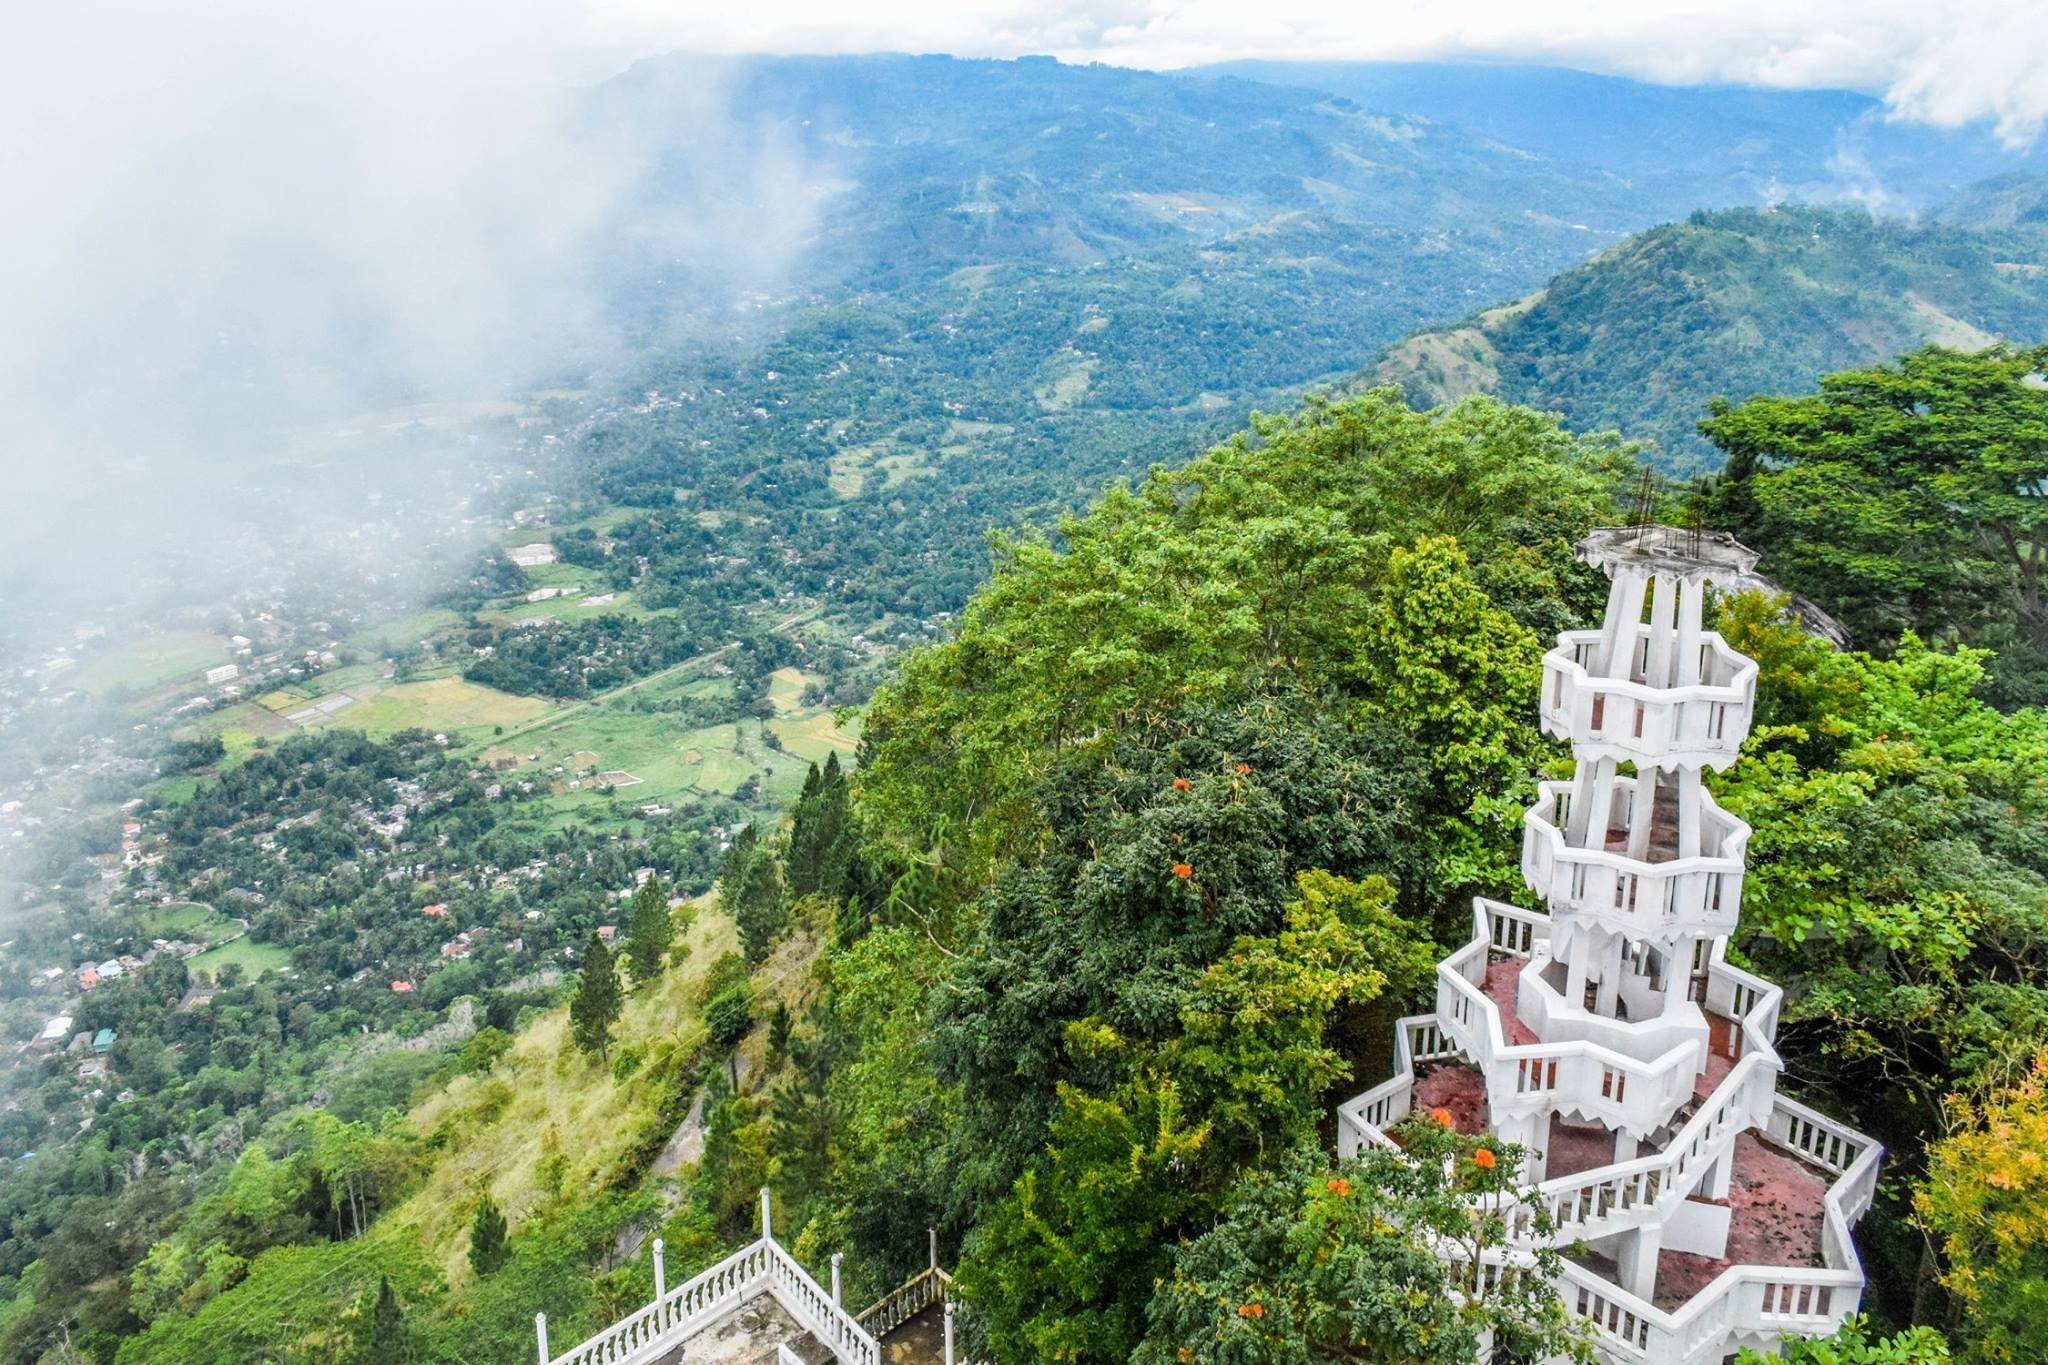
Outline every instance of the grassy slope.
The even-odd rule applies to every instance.
[[[477,1198],[486,1188],[514,1222],[535,1210],[543,1198],[537,1175],[544,1135],[554,1128],[571,1163],[566,1189],[599,1189],[619,1180],[630,1154],[643,1147],[652,1128],[661,1125],[666,1088],[644,1081],[672,1057],[691,1055],[703,1043],[702,982],[713,961],[737,947],[737,933],[728,917],[714,910],[701,912],[684,938],[690,953],[652,988],[630,995],[615,1047],[640,1051],[641,1067],[623,1083],[616,1083],[596,1062],[577,1052],[569,1036],[566,1004],[534,1019],[488,1074],[460,1077],[418,1104],[410,1118],[422,1134],[446,1133],[449,1140],[423,1187],[387,1218],[392,1230],[414,1230],[437,1267],[455,1284],[467,1276],[467,1226]]]

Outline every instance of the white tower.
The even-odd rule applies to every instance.
[[[1568,1305],[1594,1323],[1603,1356],[1644,1365],[1721,1360],[1741,1345],[1774,1346],[1784,1332],[1825,1333],[1857,1306],[1863,1279],[1848,1230],[1874,1190],[1878,1145],[1776,1092],[1781,1065],[1774,1045],[1780,990],[1723,960],[1739,911],[1748,826],[1720,808],[1702,786],[1701,770],[1732,764],[1752,722],[1757,666],[1703,626],[1707,589],[1739,583],[1757,557],[1726,534],[1650,526],[1599,528],[1578,545],[1580,556],[1613,580],[1602,628],[1564,634],[1543,660],[1543,729],[1573,746],[1573,779],[1546,783],[1525,817],[1522,874],[1548,914],[1478,899],[1473,939],[1438,966],[1436,1013],[1400,1021],[1393,1078],[1340,1108],[1339,1150],[1348,1155],[1415,1107],[1443,1111],[1467,1131],[1489,1131],[1530,1151],[1525,1177],[1558,1225],[1546,1240],[1569,1251],[1562,1286]]]

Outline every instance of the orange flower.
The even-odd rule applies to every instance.
[[[1248,1318],[1263,1318],[1264,1314],[1263,1304],[1254,1301],[1241,1304],[1238,1310],[1240,1316]]]
[[[1174,876],[1181,879],[1191,878],[1193,870],[1190,864],[1183,862],[1173,864],[1172,871]]]
[[[1248,775],[1251,770],[1250,764],[1244,762],[1240,762],[1235,765],[1235,771],[1239,776]]]
[[[1474,1153],[1473,1162],[1480,1170],[1492,1170],[1496,1164],[1496,1159],[1491,1149],[1481,1148]]]
[[[1177,792],[1187,792],[1191,790],[1192,783],[1187,778],[1175,778],[1172,783],[1173,790]]]
[[[1447,1109],[1441,1108],[1429,1110],[1429,1117],[1439,1125],[1447,1128],[1452,1126],[1453,1120],[1451,1113]]]
[[[1340,1177],[1331,1179],[1325,1184],[1328,1190],[1340,1197],[1347,1197],[1349,1192],[1349,1185],[1346,1179]]]

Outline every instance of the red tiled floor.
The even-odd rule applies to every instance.
[[[1758,1140],[1751,1131],[1736,1138],[1734,1171],[1726,1203],[1732,1212],[1726,1257],[1712,1258],[1671,1251],[1660,1254],[1656,1304],[1668,1310],[1681,1306],[1732,1264],[1810,1267],[1822,1264],[1823,1199],[1829,1183],[1824,1173]]]
[[[1516,993],[1521,972],[1529,964],[1527,959],[1504,957],[1489,962],[1482,987],[1484,994],[1494,1002],[1498,1008],[1508,1046],[1528,1045],[1539,1041],[1538,1035],[1516,1016]]]
[[[1441,1108],[1451,1114],[1453,1127],[1462,1134],[1477,1135],[1489,1131],[1490,1112],[1483,1075],[1475,1068],[1462,1062],[1440,1062],[1430,1064],[1419,1074],[1412,1091],[1412,1107],[1417,1112],[1424,1113]]]
[[[1546,1180],[1577,1174],[1614,1163],[1614,1132],[1601,1124],[1584,1125],[1568,1124],[1553,1114],[1547,1139]]]

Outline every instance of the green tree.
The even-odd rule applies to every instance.
[[[1451,885],[1507,895],[1519,887],[1519,871],[1511,854],[1523,809],[1533,792],[1528,778],[1537,755],[1529,718],[1536,708],[1542,649],[1534,633],[1488,600],[1456,540],[1425,536],[1409,548],[1394,549],[1382,578],[1378,610],[1365,618],[1358,632],[1359,668],[1367,684],[1366,707],[1408,733],[1427,752],[1439,785],[1436,843],[1443,848],[1443,879]]]
[[[480,1277],[491,1275],[503,1266],[509,1256],[507,1221],[489,1194],[485,1193],[478,1205],[470,1229],[469,1257],[473,1273]]]
[[[582,967],[570,1010],[572,1033],[578,1047],[587,1052],[595,1052],[606,1062],[612,1030],[622,1012],[623,1002],[614,957],[599,935],[593,933],[585,946]]]
[[[956,1278],[986,1329],[992,1355],[1003,1360],[1127,1361],[1143,1334],[1144,1299],[1131,1288],[1149,1284],[1166,1269],[1172,1232],[1205,1201],[1185,1175],[1206,1138],[1205,1130],[1186,1126],[1172,1084],[1140,1083],[1118,1099],[1097,1099],[1063,1086],[1047,1152],[1020,1175],[1010,1196],[990,1211],[966,1245]]]
[[[1359,691],[1359,629],[1381,604],[1379,589],[1393,553],[1429,536],[1454,536],[1471,558],[1476,581],[1497,607],[1545,633],[1600,605],[1599,578],[1574,562],[1571,542],[1613,514],[1611,490],[1634,463],[1609,440],[1570,437],[1551,419],[1481,398],[1429,413],[1412,412],[1392,388],[1341,401],[1311,400],[1295,417],[1257,417],[1253,430],[1176,470],[1158,469],[1135,488],[1113,488],[1085,516],[1061,522],[1057,536],[998,539],[992,578],[968,606],[949,642],[911,655],[868,709],[861,803],[887,836],[920,848],[939,824],[968,838],[955,856],[976,877],[1001,857],[1029,849],[1041,835],[1032,794],[1039,775],[1065,755],[1178,706],[1227,704],[1272,670],[1296,675],[1309,690]]]
[[[1219,1221],[1174,1252],[1172,1270],[1151,1299],[1145,1343],[1133,1358],[1142,1365],[1277,1365],[1308,1361],[1398,1361],[1408,1365],[1460,1365],[1477,1360],[1486,1337],[1511,1358],[1592,1361],[1586,1330],[1571,1317],[1553,1285],[1558,1253],[1540,1251],[1534,1273],[1491,1276],[1474,1272],[1506,1248],[1505,1206],[1541,1222],[1541,1201],[1515,1189],[1521,1154],[1517,1148],[1459,1135],[1425,1118],[1403,1126],[1400,1153],[1370,1147],[1359,1161],[1334,1161],[1309,1144],[1272,1166],[1249,1169],[1235,1187]]]
[[[670,914],[668,889],[658,874],[651,873],[636,891],[631,900],[628,918],[626,956],[630,965],[634,986],[648,985],[660,975],[664,957],[673,942],[673,922]]]
[[[1946,1136],[1929,1148],[1927,1174],[1913,1198],[1919,1221],[1938,1242],[1945,1265],[1941,1280],[1961,1304],[1965,1327],[1957,1340],[1964,1360],[2011,1365],[2048,1359],[2048,1047],[2006,1077],[1949,1099]]]
[[[1949,1365],[1953,1358],[1948,1342],[1934,1328],[1923,1326],[1911,1328],[1887,1337],[1872,1337],[1867,1319],[1854,1317],[1826,1338],[1787,1337],[1782,1352],[1765,1353],[1747,1347],[1740,1352],[1737,1365]]]
[[[765,959],[775,940],[788,926],[789,912],[780,869],[772,849],[760,840],[753,826],[748,826],[735,836],[718,881],[720,905],[739,927],[743,950],[748,961],[757,964]]]
[[[1729,458],[1713,507],[1717,517],[1767,552],[1774,577],[1829,609],[1867,646],[1885,646],[1910,630],[1936,639],[1953,630],[1966,642],[2019,652],[2011,662],[2036,675],[2048,658],[2048,392],[2033,381],[2048,361],[2048,347],[1960,352],[1931,345],[1884,366],[1823,376],[1815,394],[1717,404],[1701,429]]]
[[[361,1365],[398,1365],[411,1359],[410,1345],[401,1307],[388,1275],[381,1275],[376,1290],[366,1295],[358,1320],[354,1358]]]

